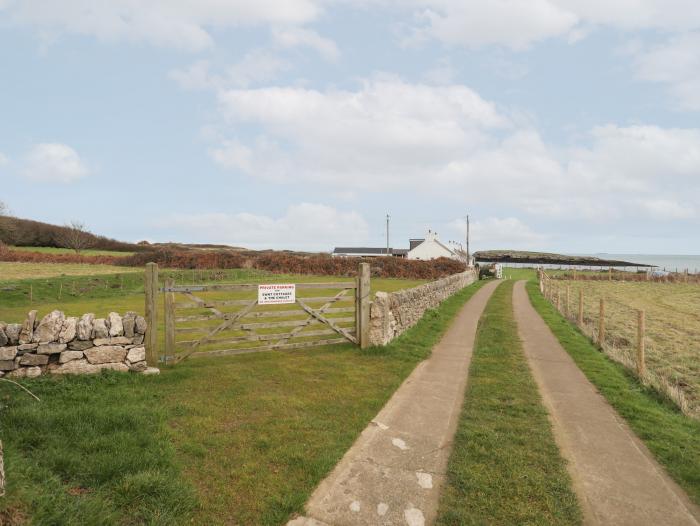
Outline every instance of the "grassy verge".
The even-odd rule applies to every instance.
[[[495,291],[479,323],[476,345],[472,361],[468,386],[453,450],[448,467],[448,478],[440,502],[438,524],[447,525],[482,524],[579,524],[582,518],[565,464],[554,441],[550,423],[523,353],[512,308],[512,281],[506,281]]]
[[[114,374],[93,378],[46,378],[22,381],[43,399],[40,404],[0,384],[4,407],[0,408],[0,436],[5,444],[10,495],[0,502],[0,524],[8,517],[28,517],[38,524],[281,524],[301,508],[317,484],[328,474],[359,434],[419,361],[427,357],[457,312],[482,284],[477,283],[452,296],[389,346],[361,351],[349,346],[193,360],[163,371],[159,377],[138,377]]]
[[[606,398],[660,462],[696,503],[700,505],[700,422],[682,415],[677,408],[654,391],[641,385],[633,376],[620,365],[613,362],[595,348],[593,344],[576,328],[562,317],[542,296],[536,283],[528,282],[527,287],[531,302],[563,346],[588,378]]]
[[[190,517],[196,506],[194,489],[180,477],[173,446],[169,442],[166,424],[167,411],[158,401],[159,395],[148,377],[113,373],[96,377],[54,378],[46,377],[22,383],[40,397],[42,401],[36,401],[9,383],[0,382],[0,431],[6,455],[7,496],[0,500],[0,524],[100,525],[105,524],[178,524]]]

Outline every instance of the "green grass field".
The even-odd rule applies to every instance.
[[[108,275],[121,274],[135,272],[141,272],[140,269],[135,269],[110,265],[93,265],[73,263],[69,264],[59,263],[35,263],[13,262],[0,262],[0,285],[19,280],[42,278],[52,278],[70,276]]]
[[[10,246],[11,250],[30,252],[34,252],[50,254],[77,254],[74,250],[66,248],[48,247],[22,247]],[[111,256],[122,257],[131,255],[135,252],[125,252],[105,250],[89,249],[85,249],[80,252],[80,255],[87,256]]]
[[[565,464],[555,443],[550,423],[523,353],[512,308],[513,281],[506,281],[496,289],[480,320],[470,374],[453,450],[449,461],[447,481],[440,502],[438,525],[486,524],[495,525],[533,524],[544,525],[580,524],[582,518]]]
[[[476,283],[446,300],[438,309],[428,312],[418,324],[388,346],[361,351],[350,345],[282,353],[273,352],[190,361],[164,369],[158,378],[110,373],[97,377],[56,378],[50,377],[21,381],[43,400],[38,403],[8,384],[0,383],[0,435],[5,445],[9,495],[0,501],[0,524],[17,524],[23,518],[36,524],[284,524],[291,514],[301,511],[303,503],[418,362],[427,357],[457,311],[483,283]]]
[[[677,407],[650,388],[643,387],[629,371],[600,352],[581,331],[569,322],[541,295],[537,283],[533,281],[526,284],[531,302],[564,347],[587,377],[625,420],[658,460],[696,503],[700,505],[700,422],[682,414]]]

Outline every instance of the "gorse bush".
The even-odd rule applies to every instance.
[[[142,266],[149,262],[154,262],[165,268],[192,269],[224,268],[249,268],[277,273],[349,276],[356,276],[359,262],[369,262],[372,276],[382,278],[427,279],[435,279],[465,271],[465,264],[445,257],[430,261],[421,261],[390,257],[368,258],[352,258],[332,257],[328,255],[302,255],[279,252],[247,252],[195,251],[179,252],[162,250],[155,252],[140,253],[124,258],[118,258],[113,264],[132,266]]]

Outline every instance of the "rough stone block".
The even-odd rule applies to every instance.
[[[101,346],[86,350],[84,353],[87,359],[90,364],[101,364],[113,362],[123,362],[126,357],[127,350],[120,346]]]
[[[92,374],[97,373],[101,370],[98,366],[91,364],[86,359],[81,359],[77,360],[73,360],[63,364],[56,368],[50,370],[52,374]]]
[[[17,364],[14,359],[12,360],[0,360],[0,371],[12,371],[17,368]]]
[[[62,311],[54,310],[42,318],[38,326],[34,331],[33,338],[33,342],[47,343],[57,341],[59,337],[62,328],[65,321],[65,316]]]
[[[123,325],[121,316],[115,312],[110,312],[108,316],[109,326],[109,335],[113,337],[123,336]]]
[[[68,348],[75,351],[83,351],[90,348],[94,346],[93,342],[89,340],[77,340],[68,344]]]
[[[107,320],[103,318],[99,318],[94,320],[93,325],[93,331],[92,336],[94,339],[107,338],[109,337],[109,328],[107,324]]]
[[[63,326],[60,332],[58,341],[61,343],[67,343],[72,341],[76,338],[77,334],[77,330],[78,318],[74,317],[67,317],[64,322]]]
[[[47,365],[49,360],[49,355],[30,354],[26,354],[21,357],[19,362],[21,366],[34,366]]]
[[[8,324],[5,328],[5,333],[7,336],[9,341],[7,342],[11,345],[17,345],[19,342],[19,337],[21,330],[22,326],[19,324]]]
[[[34,325],[36,320],[37,312],[36,310],[33,310],[28,313],[27,317],[24,321],[19,335],[19,343],[22,344],[30,343],[33,341],[33,337]]]
[[[1,348],[0,349],[0,360],[12,360],[16,357],[17,353],[17,347],[3,347]]]
[[[114,345],[127,345],[132,344],[132,339],[122,336],[117,336],[119,337],[100,338],[93,340],[93,346]]]
[[[122,319],[122,321],[124,332],[124,336],[129,338],[133,338],[135,334],[135,322],[137,314],[132,311],[128,311]]]
[[[142,347],[136,347],[129,350],[126,358],[129,362],[133,363],[145,360],[146,358],[145,347],[141,346]]]
[[[66,350],[67,346],[66,344],[52,343],[46,344],[40,344],[37,349],[37,354],[47,354],[45,355],[53,354],[57,354],[62,352]]]
[[[135,322],[135,329],[138,334],[145,334],[147,328],[147,324],[145,318],[141,316],[137,316]]]
[[[84,357],[84,353],[82,351],[68,350],[61,353],[59,359],[60,364],[66,363],[71,361],[81,359]]]
[[[84,341],[88,340],[92,337],[94,318],[94,314],[90,313],[85,313],[80,319],[77,326],[77,338]]]

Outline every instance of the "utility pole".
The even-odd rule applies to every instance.
[[[389,254],[389,243],[390,245],[389,236],[390,220],[390,216],[388,213],[386,216],[386,251],[387,257]]]
[[[467,265],[469,265],[470,261],[470,221],[469,216],[467,213],[466,220],[466,247],[467,261]]]

